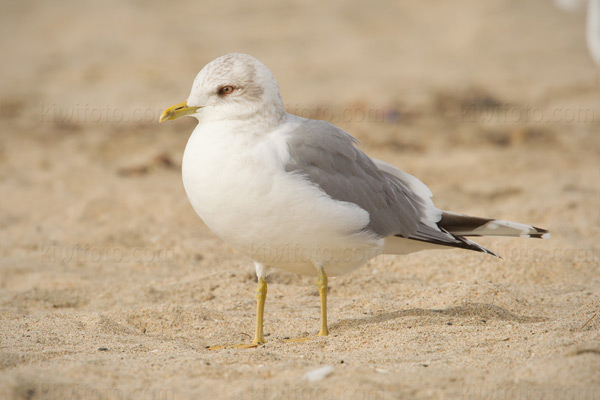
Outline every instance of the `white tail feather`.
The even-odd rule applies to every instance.
[[[490,220],[476,227],[468,227],[466,226],[454,229],[448,229],[452,234],[462,236],[497,236],[520,237],[532,237],[546,239],[550,237],[550,233],[547,231],[530,225],[503,220]]]

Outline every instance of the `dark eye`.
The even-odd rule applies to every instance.
[[[218,94],[221,96],[225,96],[230,94],[234,91],[234,87],[230,85],[228,85],[220,88],[219,87]]]

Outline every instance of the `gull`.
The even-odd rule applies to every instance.
[[[587,1],[586,20],[586,40],[590,56],[597,65],[600,66],[600,0],[555,0],[555,4],[564,11],[576,11],[582,7]]]
[[[370,259],[381,254],[403,255],[423,250],[459,248],[497,255],[465,237],[470,236],[508,236],[546,238],[549,234],[547,230],[524,224],[488,218],[479,218],[441,210],[434,206],[430,189],[418,179],[385,162],[371,158],[356,147],[357,139],[326,121],[306,119],[285,112],[279,87],[272,72],[259,60],[247,54],[231,53],[211,61],[196,76],[188,99],[165,110],[160,117],[160,122],[186,116],[193,116],[198,122],[185,148],[182,165],[182,178],[186,193],[196,213],[214,233],[254,261],[258,281],[256,327],[253,342],[235,347],[256,347],[264,345],[263,322],[268,270],[272,267],[300,274],[316,276],[321,310],[320,336],[328,335],[327,298],[328,276],[337,276],[354,270]]]

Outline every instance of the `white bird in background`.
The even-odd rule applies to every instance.
[[[592,58],[599,67],[600,65],[600,0],[590,0],[588,5],[587,20],[587,28],[586,35],[589,52]]]
[[[589,52],[591,57],[598,66],[600,66],[600,0],[554,0],[556,5],[563,10],[571,12],[579,10],[587,1],[586,30],[586,40]]]
[[[264,343],[263,317],[267,288],[267,268],[272,267],[298,273],[316,276],[321,303],[321,327],[318,335],[327,335],[327,277],[350,272],[379,254],[406,254],[422,250],[460,248],[496,255],[465,237],[470,236],[506,236],[546,238],[549,231],[528,225],[500,220],[467,216],[438,209],[433,204],[431,191],[421,181],[389,164],[371,158],[355,147],[356,139],[328,122],[301,118],[285,112],[278,84],[270,70],[258,60],[246,54],[228,54],[209,63],[196,76],[188,100],[164,110],[160,122],[190,115],[199,121],[187,144],[182,163],[183,184],[192,206],[208,227],[221,238],[254,260],[258,278],[256,331],[253,342],[238,347],[255,347]]]

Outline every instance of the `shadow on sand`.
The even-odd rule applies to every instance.
[[[355,327],[367,324],[380,323],[391,320],[408,317],[419,317],[423,318],[422,325],[431,325],[446,324],[449,318],[476,318],[479,320],[491,321],[496,320],[509,321],[521,323],[532,323],[545,321],[546,318],[535,316],[526,316],[513,313],[501,307],[491,304],[474,303],[465,305],[451,307],[443,309],[429,309],[415,308],[390,312],[386,312],[361,318],[347,319],[340,321],[331,325],[332,329],[343,327]]]

